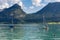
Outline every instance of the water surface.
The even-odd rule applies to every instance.
[[[41,24],[15,24],[14,26],[14,30],[12,31],[9,26],[11,25],[5,24],[0,24],[0,40],[60,40],[60,24],[50,24],[48,25],[48,29],[45,28],[45,25]]]

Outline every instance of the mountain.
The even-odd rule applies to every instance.
[[[55,3],[50,3],[47,5],[42,9],[35,13],[31,14],[26,14],[21,8],[18,4],[16,4],[11,7],[7,9],[5,9],[1,12],[0,13],[0,23],[10,24],[14,24],[25,23],[40,23],[44,21],[47,22],[60,22],[60,2],[53,2]]]
[[[26,21],[31,22],[44,22],[42,21],[51,22],[60,22],[60,2],[53,2],[55,3],[50,3],[44,7],[44,8],[33,14],[27,15],[28,16],[26,20]],[[28,19],[28,20],[27,21],[27,19]]]
[[[43,22],[43,21],[46,21],[46,22],[60,22],[60,2],[54,2],[54,3],[50,3],[42,9],[35,13],[35,14],[32,14],[33,17],[31,18],[34,19],[36,22]],[[34,18],[35,18],[35,19]],[[44,19],[43,19],[44,18]]]
[[[26,14],[21,8],[18,4],[13,5],[12,7],[5,9],[4,10],[0,12],[0,23],[10,24],[15,23],[21,22],[22,18],[23,20],[23,15],[27,15]],[[17,19],[20,18],[19,20]],[[20,15],[21,15],[21,16],[20,17]]]
[[[60,22],[60,2],[53,2],[55,3],[50,3],[41,10],[37,12],[37,14],[41,14],[43,16],[44,15],[45,16],[45,20],[48,22]]]

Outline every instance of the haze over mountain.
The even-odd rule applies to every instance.
[[[0,13],[0,23],[11,24],[24,23],[40,23],[44,21],[49,22],[60,22],[60,2],[53,2],[55,3],[50,3],[41,10],[38,11],[38,12],[31,14],[26,14],[21,8],[18,4],[16,4],[11,7],[7,9],[5,9],[1,12]],[[44,18],[46,20],[43,20],[43,16]]]

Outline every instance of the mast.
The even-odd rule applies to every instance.
[[[48,29],[48,23],[46,21],[44,13],[43,16],[43,22],[44,28],[42,28],[48,31],[49,27]]]
[[[11,24],[10,27],[12,31],[14,27],[13,17],[14,19],[14,13],[11,13]]]

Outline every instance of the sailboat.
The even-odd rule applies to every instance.
[[[12,24],[9,26],[10,28],[13,33],[14,27],[13,19],[14,17],[14,13],[11,14],[12,18],[12,22],[11,20]]]
[[[44,13],[43,15],[43,26],[44,24],[43,29],[45,29],[47,32],[49,30],[48,23],[46,21]]]

